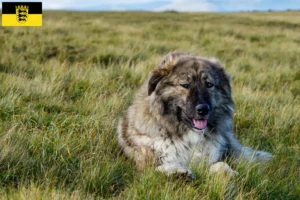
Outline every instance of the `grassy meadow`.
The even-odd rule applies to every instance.
[[[300,12],[238,13],[181,13],[171,12],[157,13],[135,12],[72,12],[46,11],[43,15],[43,27],[0,27],[0,199],[154,199],[296,199],[300,199]],[[132,160],[126,158],[118,146],[116,134],[117,121],[130,103],[136,91],[165,54],[176,49],[190,52],[194,54],[219,58],[232,77],[233,93],[236,107],[235,118],[235,131],[239,140],[244,144],[276,154],[276,158],[262,168],[256,165],[241,164],[233,167],[239,172],[239,176],[231,178],[221,175],[209,175],[205,166],[192,166],[197,180],[191,182],[187,182],[163,175],[151,168],[138,173]]]

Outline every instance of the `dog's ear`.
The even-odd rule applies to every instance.
[[[152,73],[148,83],[148,95],[151,95],[154,90],[155,90],[158,83],[173,70],[174,66],[176,65],[178,61],[180,56],[185,55],[187,55],[187,53],[179,52],[180,51],[175,51],[166,55],[161,62]]]
[[[214,58],[210,58],[209,60],[212,64],[213,67],[217,73],[220,80],[220,85],[222,90],[227,94],[231,94],[231,77],[226,73],[224,68],[221,64],[218,59]]]
[[[155,89],[160,80],[166,75],[161,74],[160,72],[155,70],[156,71],[153,71],[152,75],[149,80],[148,85],[148,95],[152,95],[151,94]]]

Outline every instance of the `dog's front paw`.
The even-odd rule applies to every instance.
[[[175,174],[177,178],[182,178],[190,180],[194,180],[194,175],[190,169],[183,167],[179,167],[167,165],[162,165],[157,167],[157,170],[163,172],[169,176],[169,175],[173,175]]]
[[[223,162],[217,162],[210,166],[209,172],[212,173],[224,173],[230,176],[236,176],[240,174],[238,172],[233,170],[227,163]]]
[[[194,180],[195,178],[195,177],[191,170],[189,169],[179,168],[181,169],[177,169],[176,172],[176,176],[180,178],[182,178],[186,180]]]

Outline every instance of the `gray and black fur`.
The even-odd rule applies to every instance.
[[[235,137],[233,131],[233,122],[234,104],[231,93],[230,79],[217,59],[194,56],[188,53],[176,52],[172,52],[166,56],[153,72],[150,77],[142,87],[124,117],[120,120],[118,128],[118,134],[119,144],[123,149],[127,156],[132,157],[136,162],[139,169],[141,169],[148,165],[155,165],[158,170],[170,174],[175,172],[192,174],[188,168],[190,161],[202,162],[205,161],[210,167],[210,171],[214,172],[219,171],[226,171],[231,173],[235,173],[227,164],[223,162],[227,157],[232,157],[238,160],[242,158],[254,161],[267,161],[273,156],[269,153],[261,151],[254,152],[251,148],[242,146]]]

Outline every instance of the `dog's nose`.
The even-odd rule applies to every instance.
[[[200,104],[196,106],[196,110],[197,114],[201,115],[205,115],[209,113],[210,110],[210,106],[206,104]]]

